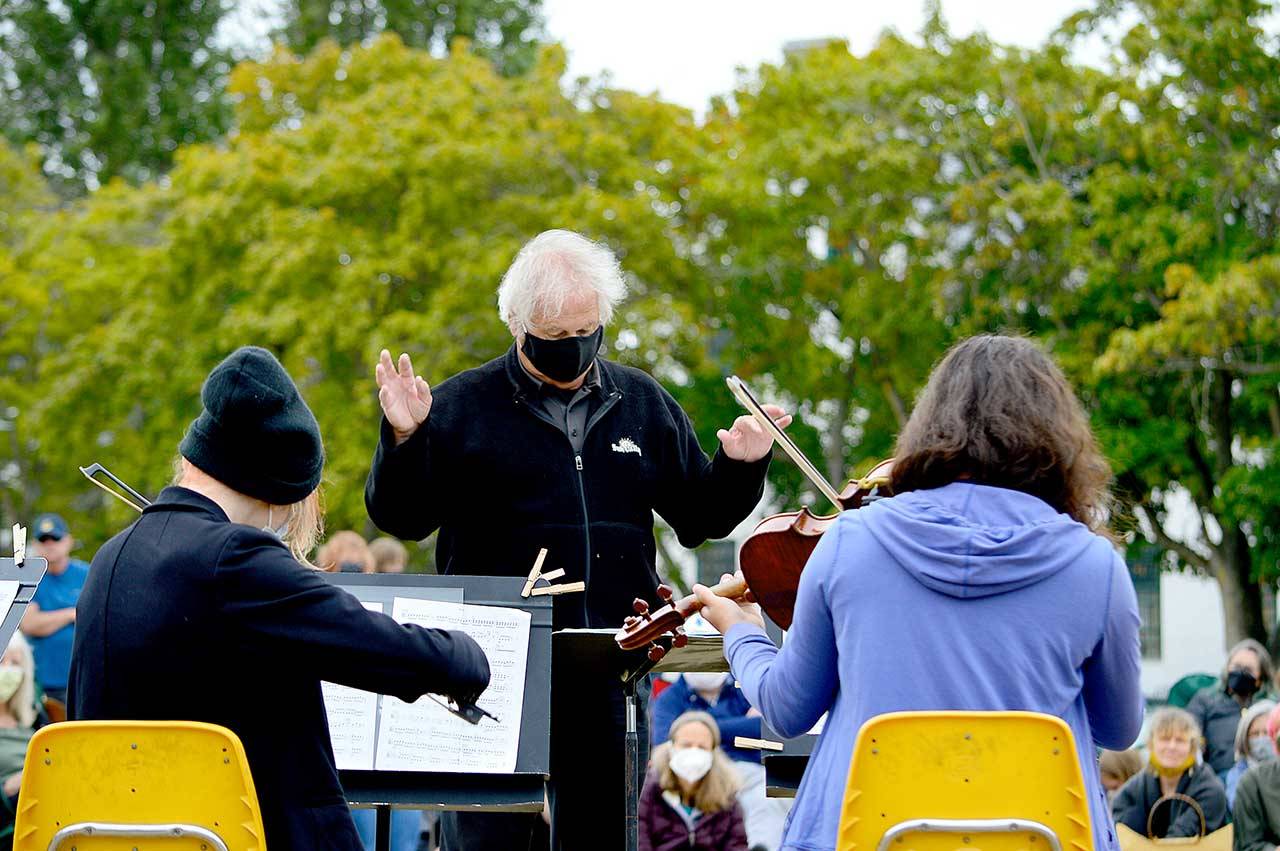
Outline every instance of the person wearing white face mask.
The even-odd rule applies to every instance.
[[[20,633],[15,633],[0,662],[0,776],[3,780],[2,794],[0,794],[0,842],[10,842],[24,759],[36,719],[33,653],[29,644]]]
[[[1228,806],[1234,806],[1236,789],[1241,778],[1247,770],[1261,763],[1276,759],[1277,755],[1274,745],[1267,733],[1267,720],[1271,711],[1275,709],[1277,704],[1270,700],[1261,700],[1254,703],[1243,712],[1237,728],[1234,746],[1236,761],[1227,773],[1225,784]]]
[[[679,848],[694,851],[747,851],[747,838],[742,812],[735,799],[739,782],[731,763],[720,748],[720,730],[714,718],[704,711],[685,712],[672,723],[669,740],[654,751],[650,772],[639,801],[639,851],[674,851]]]
[[[780,846],[783,827],[792,800],[767,797],[764,770],[759,751],[733,747],[737,737],[760,738],[762,733],[760,712],[752,707],[727,673],[719,672],[683,673],[673,684],[652,701],[652,745],[656,748],[668,738],[673,721],[684,712],[705,711],[715,719],[724,742],[724,752],[732,762],[740,782],[738,802],[743,812],[750,847],[755,851],[773,851]]]

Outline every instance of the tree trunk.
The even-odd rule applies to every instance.
[[[1251,555],[1246,538],[1236,526],[1224,530],[1224,540],[1211,557],[1210,561],[1213,574],[1217,580],[1221,591],[1226,639],[1228,647],[1246,638],[1253,638],[1266,645],[1269,639],[1262,611],[1262,595],[1260,585],[1251,579]]]
[[[1268,637],[1262,611],[1262,594],[1258,583],[1252,579],[1252,556],[1247,537],[1237,523],[1226,524],[1219,518],[1222,529],[1222,541],[1214,550],[1210,562],[1221,589],[1228,647],[1245,638],[1253,638],[1266,644]],[[1231,405],[1231,387],[1234,377],[1232,373],[1213,369],[1210,373],[1209,423],[1213,456],[1213,482],[1207,482],[1205,500],[1211,499],[1216,486],[1233,465],[1232,450],[1234,427]]]
[[[838,492],[848,478],[845,457],[845,448],[844,427],[848,422],[852,406],[851,397],[847,393],[834,400],[836,407],[826,433],[823,437],[822,444],[824,458],[825,476]]]

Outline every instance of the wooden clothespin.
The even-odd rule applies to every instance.
[[[531,594],[534,584],[541,575],[541,569],[548,552],[545,548],[540,549],[521,593],[522,598],[528,598]]]
[[[742,749],[780,751],[784,749],[783,743],[769,740],[743,737],[739,736],[734,739],[734,747]]]
[[[549,585],[537,587],[531,590],[531,595],[535,596],[548,595],[557,595],[567,593],[584,592],[586,585],[582,580],[577,582],[568,583],[557,585]]]
[[[18,524],[14,524],[12,531],[13,537],[13,547],[15,566],[21,567],[25,560],[25,553],[27,532],[26,528]]]

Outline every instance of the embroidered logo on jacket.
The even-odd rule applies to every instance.
[[[621,453],[633,453],[638,455],[642,455],[641,449],[630,437],[623,437],[617,442],[610,445],[613,451]]]

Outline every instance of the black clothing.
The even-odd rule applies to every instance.
[[[687,548],[727,534],[760,502],[769,457],[753,463],[736,462],[719,452],[709,460],[700,447],[688,416],[654,379],[643,372],[598,358],[594,375],[598,382],[578,404],[590,405],[580,448],[574,446],[572,415],[556,419],[539,384],[522,368],[514,344],[505,355],[439,384],[427,422],[399,447],[385,419],[366,489],[366,506],[378,528],[403,538],[420,539],[439,529],[436,563],[441,573],[526,576],[540,548],[549,550],[542,571],[565,569],[563,582],[586,581],[586,593],[557,596],[554,603],[554,627],[620,627],[637,595],[655,600],[656,577],[653,511],[663,516]],[[550,796],[553,816],[552,840],[557,851],[606,851],[623,846],[623,698],[617,681],[588,681],[580,672],[562,665],[553,669]],[[461,827],[462,843],[445,831],[448,851],[503,851],[524,845],[512,840],[508,825],[521,817],[466,814],[448,821]],[[638,708],[642,761],[648,745],[643,695]]]
[[[700,447],[688,416],[656,381],[644,372],[600,359],[598,402],[587,423],[583,449],[578,454],[540,402],[522,384],[523,372],[513,345],[504,356],[445,380],[434,391],[429,420],[399,447],[385,419],[366,489],[366,507],[378,528],[402,538],[420,540],[439,528],[436,563],[442,574],[526,576],[540,548],[548,550],[543,572],[564,568],[564,582],[587,581],[586,593],[555,597],[554,627],[620,627],[637,595],[655,599],[653,512],[661,514],[688,548],[727,534],[760,502],[769,456],[748,465],[718,453],[710,461]]]
[[[1271,693],[1265,688],[1255,693],[1243,707],[1221,684],[1202,689],[1193,696],[1185,708],[1195,718],[1203,732],[1205,761],[1222,777],[1236,761],[1234,751],[1235,737],[1244,709],[1261,699],[1273,699]]]
[[[130,527],[107,542],[95,557],[77,607],[77,627],[70,674],[70,717],[74,719],[195,720],[225,725],[244,743],[264,819],[267,847],[279,849],[362,849],[338,781],[320,686],[321,679],[411,701],[426,692],[472,696],[488,685],[488,663],[478,645],[467,634],[400,625],[386,615],[368,611],[355,598],[295,561],[280,541],[269,533],[230,521],[217,504],[194,491],[172,486]]]
[[[1133,776],[1121,789],[1112,804],[1112,812],[1117,824],[1123,823],[1142,836],[1147,836],[1147,821],[1150,810],[1162,796],[1159,779],[1149,768]],[[1176,792],[1189,796],[1199,804],[1204,813],[1206,834],[1229,824],[1230,814],[1227,805],[1225,788],[1210,766],[1201,764],[1183,773],[1176,788]],[[1200,832],[1200,819],[1193,807],[1177,799],[1160,805],[1152,821],[1152,833],[1156,838],[1198,836]]]
[[[238,491],[274,505],[288,505],[305,499],[320,483],[324,459],[319,425],[288,373],[269,350],[245,345],[234,352],[211,371],[202,388],[201,396],[204,410],[192,424],[179,446],[180,453],[198,468]]]

